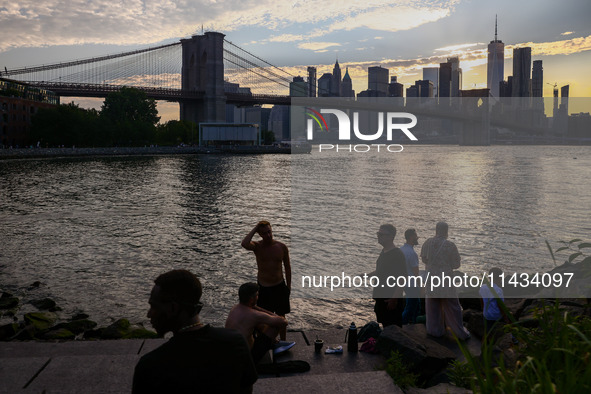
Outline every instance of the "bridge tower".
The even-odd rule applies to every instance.
[[[202,122],[225,122],[226,99],[224,89],[224,74],[223,51],[224,34],[216,32],[207,32],[203,35],[196,35],[188,39],[181,39],[182,53],[181,86],[183,90],[204,92],[203,99],[194,100],[188,99],[180,102],[180,120],[194,121],[197,125]]]

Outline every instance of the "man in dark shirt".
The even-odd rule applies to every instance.
[[[202,288],[198,278],[187,270],[174,270],[159,276],[156,280],[149,299],[150,308],[148,314],[152,325],[161,336],[172,330],[174,335],[170,340],[158,348],[142,357],[136,366],[133,381],[133,393],[230,393],[251,392],[253,383],[258,379],[249,348],[243,336],[237,331],[211,327],[199,322],[200,302]]]
[[[400,249],[396,247],[393,242],[396,234],[396,228],[390,224],[383,224],[377,233],[378,242],[383,248],[376,262],[376,271],[372,274],[380,278],[379,286],[373,289],[373,297],[375,301],[374,311],[376,314],[376,318],[384,327],[395,324],[401,327],[402,323],[402,315],[405,305],[403,296],[403,288],[396,286],[396,278],[402,276],[406,277],[406,264],[404,255]]]

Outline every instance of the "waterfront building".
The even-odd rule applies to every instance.
[[[404,89],[402,84],[397,82],[397,76],[392,76],[391,79],[390,83],[388,86],[388,97],[403,97],[403,93]]]
[[[5,147],[24,147],[27,145],[36,144],[38,141],[31,141],[30,136],[31,124],[33,116],[42,108],[51,108],[59,104],[59,98],[54,92],[42,89],[36,88],[28,84],[3,78],[0,78],[0,148]]]
[[[433,93],[431,97],[438,97],[439,75],[439,67],[426,67],[428,68],[423,68],[423,80],[428,80],[432,82],[433,88],[432,86]]]
[[[311,97],[316,97],[317,79],[317,71],[316,67],[313,67],[309,66],[308,68],[307,66],[308,78],[308,96]]]
[[[415,81],[415,86],[417,86],[418,97],[425,98],[433,97],[433,84],[431,80],[417,80],[419,81]]]
[[[412,85],[406,89],[406,97],[409,98],[416,98],[420,97],[420,86],[416,85]]]
[[[495,39],[489,43],[488,48],[487,78],[487,87],[490,91],[492,97],[503,97],[500,93],[500,82],[504,80],[504,43],[497,38],[497,20],[495,16]]]
[[[348,68],[347,66],[346,71],[341,84],[341,96],[344,97],[355,97],[355,92],[352,87],[352,81],[348,72]]]
[[[332,74],[328,73],[324,73],[318,80],[318,94],[317,92],[318,97],[330,97],[331,94]]]
[[[368,67],[368,90],[372,90],[377,91],[383,93],[384,97],[388,95],[388,88],[389,70],[380,66],[373,67]]]
[[[513,74],[512,93],[512,97],[531,97],[531,47],[525,47],[521,48],[515,48],[513,51]]]
[[[537,60],[533,62],[532,79],[532,97],[543,97],[543,71],[542,60]]]

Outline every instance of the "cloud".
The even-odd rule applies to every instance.
[[[537,43],[530,42],[506,46],[505,51],[507,55],[507,49],[511,49],[519,47],[532,47],[532,56],[568,55],[591,50],[591,36],[574,38],[560,41]],[[512,58],[512,49],[509,54]]]
[[[341,46],[341,44],[340,43],[328,42],[308,42],[306,43],[302,43],[298,44],[298,48],[310,50],[318,52],[324,50],[327,48],[335,46]]]
[[[574,34],[574,32],[570,31],[565,32],[561,33],[562,36],[565,36]]]
[[[454,52],[463,49],[473,47],[473,46],[484,45],[483,43],[469,43],[467,44],[462,44],[444,47],[442,48],[438,48],[433,51],[435,51]]]
[[[287,7],[284,1],[265,0],[126,0],[115,2],[108,0],[21,0],[17,2],[8,2],[0,8],[0,51],[18,47],[35,47],[59,45],[94,44],[141,45],[159,42],[170,38],[185,37],[201,31],[201,29],[229,32],[246,27],[255,27],[273,30],[280,33],[267,40],[273,42],[291,42],[320,37],[330,32],[365,27],[376,30],[396,31],[411,28],[448,15],[455,0],[431,0],[423,0],[416,2],[409,0],[349,0],[344,7],[341,0],[313,0],[297,1]],[[305,35],[286,32],[289,27],[312,32]]]

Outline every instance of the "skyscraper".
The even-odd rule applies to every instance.
[[[331,96],[336,97],[340,97],[341,95],[341,71],[340,66],[337,60],[333,68],[331,87]]]
[[[355,97],[355,93],[353,89],[352,88],[352,81],[350,77],[348,72],[348,68],[347,68],[341,84],[341,96],[344,97]]]
[[[438,91],[439,97],[451,97],[452,75],[452,65],[449,63],[440,63],[439,72],[439,84]]]
[[[329,73],[324,73],[318,80],[318,97],[329,97],[331,94],[331,87],[333,76]]]
[[[489,43],[488,48],[487,78],[487,87],[493,97],[500,97],[499,87],[500,85],[500,81],[504,81],[504,43],[497,38],[497,21],[495,16],[495,39]]]
[[[388,86],[388,97],[403,97],[403,93],[404,89],[402,84],[397,82],[397,76],[392,76],[391,79],[390,83]]]
[[[317,81],[316,77],[317,73],[316,67],[311,67],[310,65],[307,69],[308,73],[308,93],[309,97],[316,97],[316,87]]]
[[[293,81],[289,83],[290,93],[290,97],[306,97],[308,96],[308,92],[307,90],[308,86],[307,82],[305,82],[303,77],[297,76],[298,77],[293,77]]]
[[[513,51],[513,73],[512,96],[515,97],[531,97],[531,47],[524,47],[522,48],[515,48]]]
[[[543,71],[542,60],[533,61],[532,82],[532,97],[543,97]]]
[[[447,58],[447,63],[451,63],[452,72],[451,77],[451,97],[459,97],[459,92],[462,88],[462,70],[459,66],[459,58],[457,57]]]
[[[388,88],[389,70],[380,66],[375,67],[368,67],[368,89],[376,91],[383,93],[383,97],[388,95]]]
[[[423,80],[429,80],[432,82],[433,86],[433,96],[431,97],[438,97],[439,75],[439,67],[430,67],[428,68],[423,68]]]

